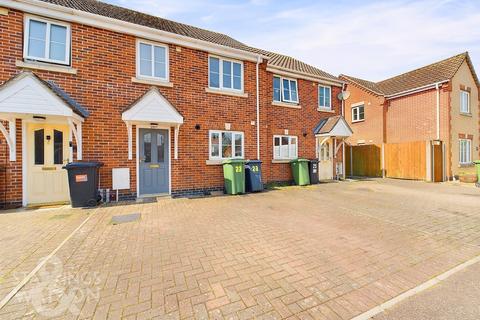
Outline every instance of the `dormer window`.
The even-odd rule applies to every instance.
[[[59,64],[70,65],[70,48],[71,44],[70,29],[70,25],[63,23],[55,22],[45,19],[33,17],[28,17],[25,19],[24,42],[24,58],[28,60],[32,60]]]

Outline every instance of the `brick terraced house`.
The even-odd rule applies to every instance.
[[[379,82],[374,82],[345,75],[339,77],[347,83],[346,89],[351,95],[345,103],[345,118],[355,133],[347,139],[349,145],[355,146],[364,145],[400,144],[416,141],[439,141],[444,149],[443,155],[444,159],[443,180],[452,179],[458,175],[462,168],[472,166],[472,161],[479,159],[480,135],[479,81],[468,53],[466,52],[432,64]]]
[[[342,90],[343,82],[336,77],[290,57],[250,47],[228,36],[92,0],[0,0],[0,205],[23,206],[67,202],[69,198],[66,172],[61,166],[72,161],[102,161],[104,165],[100,171],[100,189],[113,189],[113,175],[128,186],[119,192],[122,199],[167,194],[175,196],[206,193],[223,189],[222,161],[229,158],[262,159],[264,183],[292,180],[288,161],[298,157],[321,158],[321,178],[330,179],[342,173],[344,138],[351,134],[351,130],[341,116],[342,102],[336,97]]]

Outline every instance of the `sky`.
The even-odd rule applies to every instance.
[[[374,81],[382,80],[454,55],[462,52],[469,51],[477,72],[480,73],[480,0],[420,0],[416,1],[400,0],[383,1],[367,0],[294,1],[272,0],[131,0],[103,0],[108,2],[194,26],[226,34],[248,45],[288,55],[296,58],[335,75],[345,74]]]

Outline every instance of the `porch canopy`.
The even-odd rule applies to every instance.
[[[334,154],[336,154],[341,146],[344,145],[344,140],[352,135],[353,131],[342,116],[338,115],[336,116],[329,117],[321,120],[314,129],[314,134],[319,142],[317,147],[320,147],[327,141],[331,138],[334,138],[335,142],[335,150]],[[341,139],[343,141],[337,145],[337,139]]]
[[[79,104],[57,85],[52,81],[46,81],[31,72],[21,72],[4,83],[0,88],[0,121],[7,121],[8,123],[8,129],[0,122],[0,130],[7,142],[9,149],[10,157],[10,161],[16,161],[16,125],[15,120],[19,119],[33,121],[53,121],[59,123],[65,122],[69,127],[75,139],[77,147],[77,159],[82,160],[82,124],[85,118],[89,116],[89,112]],[[73,149],[71,146],[70,151],[70,161],[73,161]]]
[[[180,126],[183,124],[183,117],[176,109],[160,92],[156,87],[153,87],[130,106],[122,113],[122,119],[125,123],[127,127],[128,139],[128,159],[132,161],[132,125],[144,125],[169,127],[174,127],[174,159],[178,159],[178,135]]]

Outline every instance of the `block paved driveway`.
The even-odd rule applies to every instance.
[[[282,319],[349,319],[480,254],[480,190],[472,187],[392,180],[332,183],[301,188],[294,187],[258,194],[197,199],[162,199],[154,203],[121,205],[89,210],[61,209],[0,214],[0,237],[0,279],[1,299],[33,269],[40,258],[49,254],[88,217],[87,222],[57,251],[49,261],[0,311],[0,318],[117,319],[224,319]],[[111,216],[141,212],[141,221],[115,225],[110,224]]]

